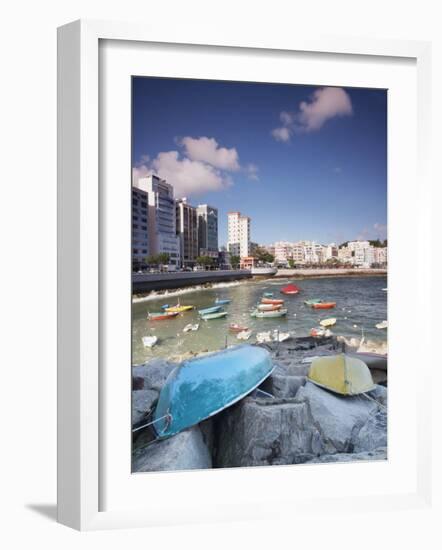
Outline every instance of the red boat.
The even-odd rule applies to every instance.
[[[248,329],[248,327],[246,327],[239,325],[235,323],[233,323],[229,325],[229,330],[232,332],[238,333],[240,332],[247,331]]]
[[[312,308],[317,309],[330,309],[335,307],[336,306],[336,302],[322,302],[318,303],[312,304]]]
[[[161,312],[157,313],[149,314],[148,319],[151,321],[155,321],[164,320],[176,317],[179,313],[177,312]]]
[[[262,298],[261,301],[262,304],[271,304],[276,305],[285,303],[284,302],[284,300],[280,299]]]
[[[280,292],[286,295],[294,295],[298,294],[300,289],[296,285],[290,284],[281,289]]]

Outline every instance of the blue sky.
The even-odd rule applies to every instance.
[[[219,242],[225,244],[227,236],[227,211],[238,210],[252,218],[252,241],[266,244],[279,240],[314,240],[321,243],[338,242],[359,238],[385,238],[387,218],[387,94],[385,90],[193,80],[165,79],[137,77],[133,79],[133,170],[135,179],[153,171],[174,185],[176,198],[186,195],[192,204],[208,203],[219,209]]]

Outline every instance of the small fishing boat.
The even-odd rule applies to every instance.
[[[249,327],[242,326],[236,323],[231,323],[229,326],[229,330],[232,332],[237,333],[250,330],[247,328]]]
[[[384,329],[388,328],[388,324],[387,320],[385,320],[381,322],[376,324],[375,327],[378,329]]]
[[[288,284],[280,290],[280,292],[286,295],[294,295],[298,294],[300,290],[297,286],[292,284]]]
[[[323,301],[320,299],[310,299],[305,301],[304,300],[304,304],[308,306],[314,306],[312,305],[320,303]]]
[[[260,311],[257,309],[251,313],[252,318],[253,317],[258,318],[277,318],[285,316],[287,313],[287,309],[280,309],[272,311]]]
[[[336,306],[336,302],[320,302],[312,304],[312,308],[315,309],[330,309],[335,307]]]
[[[271,298],[273,297],[273,292],[264,292],[263,295],[264,297]]]
[[[170,306],[169,304],[165,304],[161,306],[161,309],[165,310],[166,309],[170,307]]]
[[[237,339],[240,340],[247,340],[251,337],[252,333],[252,331],[250,330],[245,330],[247,331],[242,331],[237,334]]]
[[[260,311],[272,311],[280,309],[283,306],[280,304],[258,304],[257,309]]]
[[[261,301],[262,304],[271,304],[276,305],[285,303],[283,299],[278,299],[262,298]]]
[[[157,312],[149,313],[147,318],[151,321],[168,320],[166,319],[174,318],[178,316],[178,312],[167,312],[163,311],[161,312]]]
[[[365,363],[359,359],[345,354],[317,357],[312,360],[307,379],[319,386],[339,394],[349,396],[356,395],[373,390],[375,386],[369,369]]]
[[[201,316],[203,320],[207,321],[210,320],[223,318],[227,316],[229,314],[225,311],[217,311],[219,312],[209,313]]]
[[[214,306],[199,310],[198,309],[198,313],[201,315],[204,315],[214,313],[219,311],[223,308],[222,307],[218,305],[219,306]]]
[[[187,333],[188,332],[192,331],[196,331],[199,329],[199,325],[198,323],[196,324],[189,323],[183,328],[183,332]]]
[[[174,306],[169,307],[164,310],[167,312],[175,312],[179,313],[188,311],[193,309],[195,307],[191,305],[180,305],[179,303]]]
[[[158,337],[156,336],[146,336],[142,338],[142,340],[144,347],[147,347],[152,348],[158,341]]]
[[[257,388],[273,371],[274,367],[269,352],[262,347],[245,344],[230,348],[183,362],[170,373],[160,393],[157,405],[153,414],[153,425],[155,433],[159,439],[170,437],[218,413],[237,402]]]
[[[319,324],[323,327],[329,327],[335,325],[337,320],[336,318],[328,318],[320,321]]]
[[[231,300],[229,299],[218,299],[218,297],[215,301],[215,304],[220,305],[224,305],[229,304]]]
[[[272,341],[271,331],[266,331],[264,332],[257,333],[256,338],[258,343],[268,343]]]

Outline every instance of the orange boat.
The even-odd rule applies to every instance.
[[[294,295],[298,294],[300,289],[296,285],[290,284],[281,289],[280,292],[287,295]]]
[[[235,323],[233,323],[229,325],[229,330],[232,332],[238,333],[249,330],[248,329],[248,327],[245,327]]]
[[[322,302],[318,303],[312,304],[312,308],[317,309],[330,309],[335,307],[336,306],[336,302]]]
[[[280,299],[262,298],[261,301],[262,304],[271,304],[276,305],[285,303],[284,302],[284,300]]]
[[[147,318],[151,321],[155,321],[164,320],[176,317],[178,314],[178,312],[160,312],[156,313],[150,313]]]

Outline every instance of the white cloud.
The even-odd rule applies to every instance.
[[[276,141],[286,142],[290,140],[291,134],[291,130],[287,127],[279,127],[272,130],[272,135]]]
[[[194,138],[188,136],[183,138],[179,143],[183,146],[185,154],[189,159],[206,163],[216,168],[228,171],[237,171],[240,169],[239,158],[236,148],[228,149],[224,147],[220,147],[217,141],[213,138],[204,137]]]
[[[350,97],[344,89],[335,87],[316,88],[309,100],[300,102],[297,112],[290,112],[284,111],[279,114],[283,127],[275,128],[272,132],[273,137],[278,141],[289,141],[292,133],[305,133],[317,131],[329,120],[336,117],[349,116],[353,114],[353,109]]]
[[[139,163],[133,168],[133,181],[151,174],[155,174],[173,185],[175,197],[180,197],[199,194],[211,191],[219,191],[230,187],[233,183],[230,173],[240,171],[250,180],[258,181],[258,167],[252,163],[242,166],[239,161],[239,156],[235,148],[228,149],[220,146],[214,138],[204,137],[194,138],[187,136],[176,141],[182,150],[173,150],[159,153],[155,158],[151,159],[146,155],[142,156]]]
[[[138,166],[133,169],[133,174],[134,180],[150,174],[155,174],[173,184],[175,197],[180,197],[199,194],[210,191],[218,191],[230,186],[232,184],[231,179],[212,166],[205,163],[180,156],[178,151],[160,152],[151,162],[150,165],[144,165]]]

